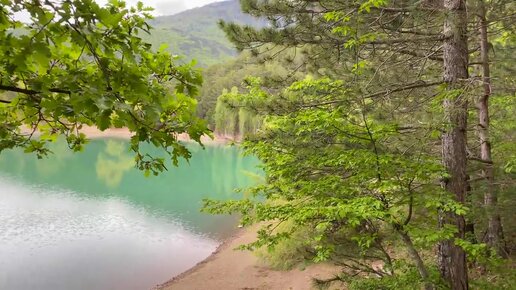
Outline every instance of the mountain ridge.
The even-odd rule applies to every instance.
[[[172,54],[183,56],[186,62],[193,59],[197,60],[198,66],[207,67],[214,64],[223,62],[237,55],[237,51],[225,36],[224,32],[218,27],[218,21],[221,20],[259,27],[265,26],[265,21],[253,17],[242,12],[238,0],[230,0],[228,1],[215,2],[204,6],[186,10],[176,14],[165,16],[160,16],[155,18],[149,22],[153,28],[150,35],[145,39],[153,45],[155,50],[163,43],[168,44],[168,49]]]

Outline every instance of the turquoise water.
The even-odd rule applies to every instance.
[[[84,152],[74,154],[68,150],[64,141],[52,145],[53,155],[42,160],[18,150],[5,151],[0,156],[0,289],[148,289],[186,270],[208,256],[236,227],[236,218],[227,216],[212,216],[199,212],[202,198],[227,199],[241,197],[232,189],[251,185],[260,179],[260,171],[256,167],[258,161],[251,157],[242,157],[236,147],[209,146],[204,150],[193,144],[189,146],[194,155],[189,163],[183,161],[178,168],[168,165],[169,171],[158,176],[144,177],[142,173],[134,168],[133,156],[128,150],[128,142],[120,139],[99,139],[91,141]],[[157,149],[148,147],[153,154],[161,155]]]

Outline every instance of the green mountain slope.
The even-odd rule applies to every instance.
[[[239,1],[235,0],[217,2],[201,7],[188,10],[175,15],[158,17],[150,22],[154,28],[147,40],[151,42],[156,50],[163,43],[167,44],[170,52],[177,55],[185,56],[185,60],[196,59],[199,66],[205,67],[222,62],[238,54],[230,42],[225,37],[224,33],[218,27],[217,22],[221,19],[228,21],[255,26],[263,26],[265,22],[241,12]]]

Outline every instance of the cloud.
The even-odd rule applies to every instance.
[[[184,0],[167,0],[169,1],[164,0],[166,1],[161,1],[156,3],[154,7],[155,9],[155,13],[158,15],[170,15],[175,14],[188,9],[189,7],[186,5]]]
[[[206,5],[214,2],[225,1],[223,0],[144,0],[143,3],[147,6],[153,7],[156,10],[152,13],[155,15],[170,15],[178,13],[183,11],[189,9]],[[139,0],[127,0],[128,5],[135,5]]]
[[[127,6],[135,6],[138,1],[143,2],[145,6],[153,7],[155,10],[151,13],[156,16],[167,15],[172,15],[189,9],[206,5],[214,2],[227,1],[225,0],[126,0]],[[30,23],[30,14],[25,11],[21,11],[13,14],[15,19],[26,23]],[[94,0],[101,5],[105,5],[109,0]]]

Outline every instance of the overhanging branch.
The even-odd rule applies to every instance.
[[[10,86],[0,85],[0,91],[7,91],[21,93],[29,95],[34,95],[38,94],[43,93],[42,91],[38,91],[34,90],[19,88],[20,87]],[[71,94],[72,92],[71,91],[57,88],[53,88],[49,89],[49,92],[56,93]],[[0,102],[4,102],[2,101],[0,101]]]

